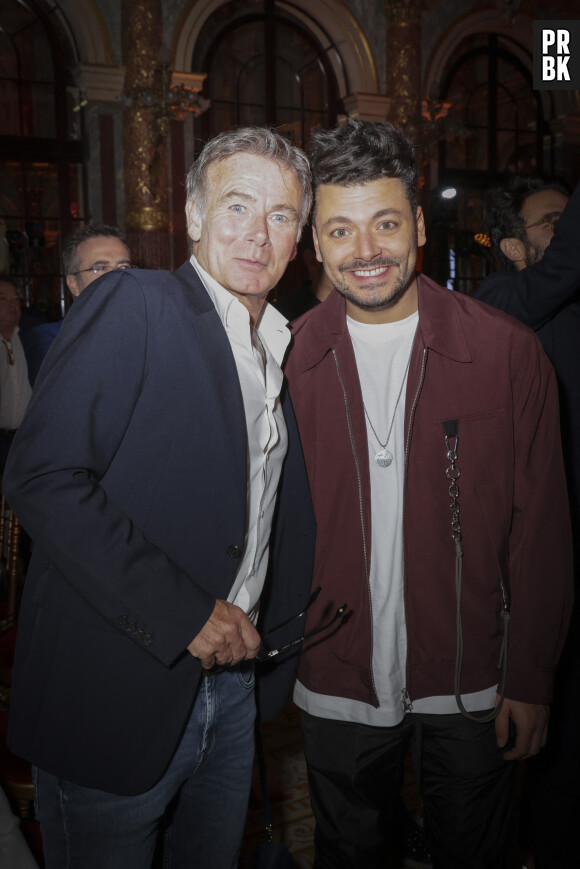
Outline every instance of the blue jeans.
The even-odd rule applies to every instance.
[[[36,806],[41,828],[47,869],[148,869],[162,847],[162,869],[234,869],[237,864],[247,809],[253,763],[255,707],[253,667],[249,666],[235,671],[226,671],[202,678],[189,722],[181,742],[165,774],[153,788],[138,796],[122,796],[79,786],[36,769]]]

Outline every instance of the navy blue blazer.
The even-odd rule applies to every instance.
[[[161,271],[113,271],[89,285],[70,310],[40,372],[29,408],[13,444],[3,481],[7,497],[35,545],[20,613],[9,730],[10,749],[47,771],[85,786],[126,794],[143,793],[161,777],[179,743],[201,674],[201,664],[185,650],[209,618],[217,598],[226,599],[243,549],[246,518],[247,439],[242,398],[233,355],[218,314],[189,262],[174,275]],[[272,541],[271,567],[262,619],[264,631],[302,609],[309,594],[313,554],[314,520],[299,438],[288,397],[282,398],[289,436]],[[258,692],[263,718],[275,716],[288,693],[296,658],[264,666]],[[294,623],[285,630],[295,636],[302,625]]]

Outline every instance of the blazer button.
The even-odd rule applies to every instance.
[[[239,546],[235,545],[230,545],[227,550],[228,557],[233,558],[238,558],[241,556],[242,552]]]

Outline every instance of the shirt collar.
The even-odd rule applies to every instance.
[[[236,329],[235,323],[243,322],[247,329],[250,322],[249,312],[236,296],[229,292],[201,267],[193,252],[190,258],[190,262],[200,278],[212,301],[223,325],[226,330]],[[281,365],[291,337],[286,318],[270,304],[265,302],[259,321],[257,331],[278,365]]]

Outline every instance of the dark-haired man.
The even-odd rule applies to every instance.
[[[571,509],[574,549],[576,600],[580,581],[580,262],[577,249],[580,224],[580,184],[570,198],[560,183],[534,176],[512,176],[506,186],[489,190],[484,225],[491,238],[493,252],[505,270],[490,274],[477,289],[476,297],[512,315],[534,329],[554,367],[559,385],[561,433]],[[522,823],[525,843],[534,856],[536,869],[572,866],[577,859],[576,813],[580,798],[580,742],[577,735],[580,724],[580,630],[576,606],[566,644],[558,670],[548,743],[544,752],[527,766]]]
[[[147,869],[161,845],[163,865],[175,869],[235,869],[250,790],[256,709],[254,661],[261,643],[257,617],[265,634],[285,622],[281,632],[269,638],[277,646],[300,637],[311,575],[314,526],[303,457],[280,365],[290,338],[285,319],[265,302],[293,255],[312,200],[307,157],[273,130],[244,128],[222,133],[205,146],[188,175],[187,218],[195,253],[173,276],[167,272],[114,268],[83,290],[65,319],[39,376],[29,411],[15,440],[4,483],[9,500],[35,544],[20,615],[8,738],[12,750],[36,766],[36,796],[47,869]],[[285,656],[259,679],[259,706],[265,719],[277,713],[290,687],[295,663]],[[122,257],[98,257],[85,265],[123,265]]]
[[[92,282],[105,273],[113,269],[126,269],[131,268],[130,252],[120,231],[117,227],[101,224],[90,224],[76,232],[65,241],[62,254],[64,271],[68,288],[75,297]]]
[[[114,269],[126,269],[131,268],[130,252],[118,227],[102,224],[89,224],[68,237],[64,242],[62,254],[63,267],[67,286],[74,297],[78,297],[83,290],[99,277]],[[62,320],[35,325],[22,333],[22,341],[28,360],[30,382],[34,385],[40,367],[62,324]]]
[[[425,242],[425,224],[416,196],[418,173],[412,145],[390,125],[350,120],[333,130],[315,134],[311,157],[315,194],[313,221],[316,250],[335,288],[326,301],[293,324],[294,343],[286,369],[304,449],[318,526],[313,584],[324,588],[330,608],[346,600],[353,611],[331,637],[303,649],[294,698],[303,711],[305,746],[316,826],[316,867],[382,867],[402,762],[410,740],[415,741],[428,847],[436,869],[499,869],[508,846],[515,760],[536,754],[545,742],[554,667],[564,639],[570,604],[570,533],[557,418],[557,397],[554,373],[537,339],[516,321],[460,294],[450,293],[415,271],[418,246]],[[319,617],[312,613],[307,627],[316,628]]]

